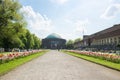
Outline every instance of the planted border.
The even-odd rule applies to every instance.
[[[10,52],[6,54],[2,53],[0,55],[0,64],[8,62],[15,59],[22,58],[33,54],[43,51],[41,50],[32,50],[32,51],[18,52]]]
[[[27,62],[31,61],[31,60],[36,58],[46,53],[46,51],[42,51],[38,52],[28,56],[16,59],[10,61],[2,64],[0,64],[0,76],[5,74],[15,68]]]
[[[71,55],[85,60],[96,63],[97,64],[99,64],[106,67],[117,70],[118,71],[120,71],[120,63],[116,63],[106,60],[100,58],[89,56],[88,56],[81,54],[73,52],[66,51],[62,51],[64,52]]]
[[[116,63],[120,63],[120,55],[113,54],[107,53],[98,52],[86,51],[72,50],[67,50],[68,52],[72,52],[77,53],[83,55],[92,57],[97,58],[104,60],[105,60]]]

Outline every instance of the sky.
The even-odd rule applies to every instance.
[[[25,20],[26,20],[28,24],[27,27],[31,32],[31,33],[35,34],[40,38],[42,39],[48,36],[49,34],[54,33],[58,34],[63,38],[68,40],[71,39],[73,40],[77,38],[82,38],[84,34],[85,35],[89,35],[93,34],[97,32],[105,29],[111,27],[116,24],[120,24],[120,0],[18,0],[22,5],[21,11],[24,13]]]

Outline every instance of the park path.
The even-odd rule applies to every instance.
[[[62,53],[54,50],[52,50],[42,56],[27,63],[17,68],[5,75],[0,77],[0,80],[120,80],[120,72],[104,67],[87,61],[71,56],[67,54]]]

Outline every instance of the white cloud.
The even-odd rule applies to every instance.
[[[69,39],[73,39],[80,38],[81,37],[82,39],[83,35],[87,34],[87,27],[89,26],[90,22],[88,19],[82,19],[84,20],[78,19],[71,19],[67,18],[63,21],[67,23],[65,24],[70,24],[68,25],[69,27],[68,28],[69,32],[65,34],[63,34],[64,38],[65,36]]]
[[[59,4],[64,4],[69,1],[67,0],[50,0],[51,2]]]
[[[72,19],[68,18],[63,20],[65,21],[63,22],[67,22],[66,23],[71,25],[74,29],[72,29],[76,32],[83,33],[83,32],[87,32],[86,28],[90,22],[89,21],[88,19],[83,20],[77,19]]]
[[[50,33],[51,33],[52,27],[53,29],[52,21],[45,15],[42,16],[39,12],[35,12],[31,6],[23,6],[21,10],[21,11],[25,13],[25,15],[24,15],[28,23],[28,29],[33,33],[40,37],[44,37]]]
[[[116,3],[120,3],[120,0],[110,0],[110,2],[115,4]]]
[[[111,4],[101,16],[101,18],[107,19],[111,19],[117,16],[120,12],[120,1],[118,0],[119,1],[113,0],[111,0]]]

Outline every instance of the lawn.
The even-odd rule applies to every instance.
[[[101,65],[106,67],[114,69],[120,71],[120,64],[119,63],[115,63],[108,61],[96,58],[83,55],[71,52],[65,52],[64,50],[64,52],[73,56],[87,60]]]
[[[0,52],[0,54],[8,54],[12,52],[10,52]]]
[[[0,64],[0,75],[2,75],[17,67],[29,61],[31,61],[31,60],[36,58],[46,53],[46,51],[41,51],[43,52],[39,52],[25,57],[17,59],[15,59],[7,63]]]

